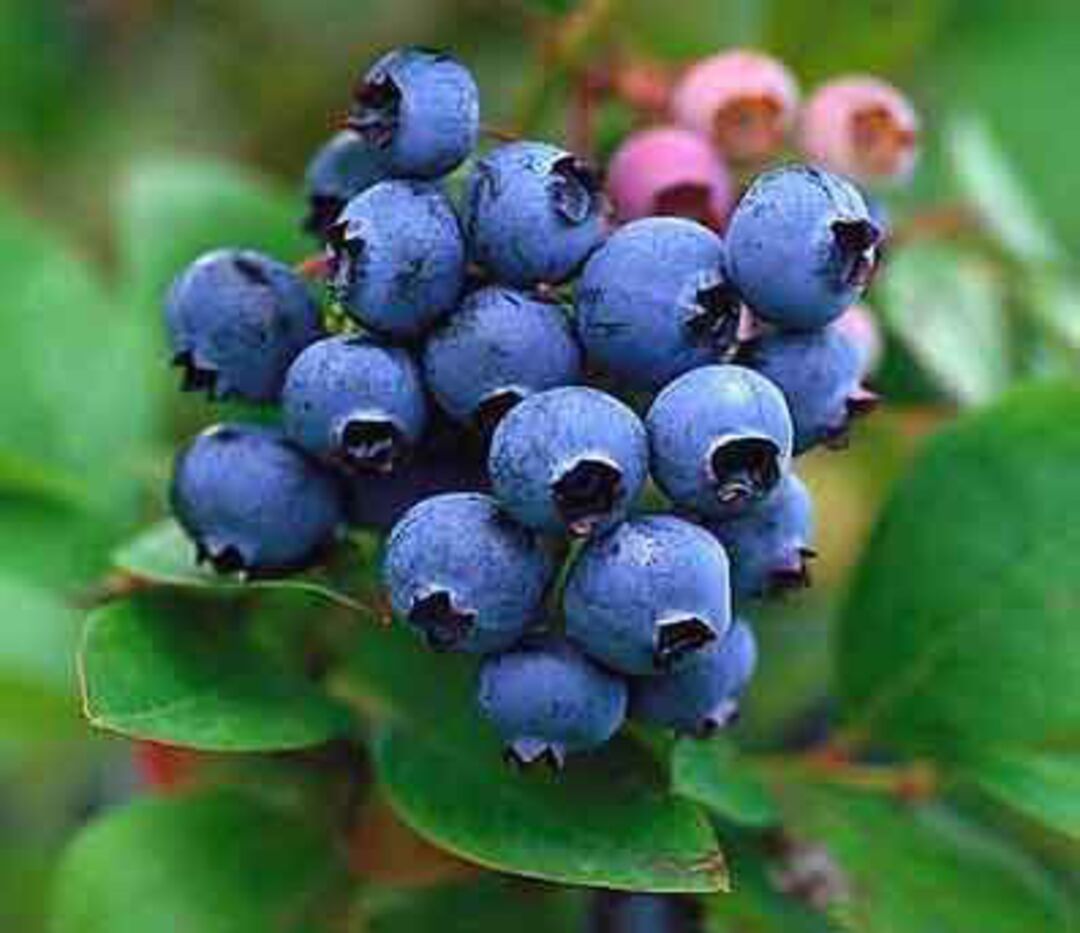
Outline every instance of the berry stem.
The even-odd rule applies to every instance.
[[[906,802],[924,801],[934,797],[941,787],[941,778],[936,769],[928,762],[920,760],[893,765],[869,765],[851,761],[846,750],[841,746],[830,744],[798,756],[783,755],[755,757],[753,761],[772,776],[800,780],[816,781],[868,792],[884,794]]]
[[[325,254],[319,253],[306,257],[294,265],[295,271],[303,277],[314,280],[326,280],[329,275],[329,259]]]
[[[961,203],[939,205],[914,214],[898,227],[890,239],[889,246],[894,247],[920,241],[936,239],[953,239],[969,233],[979,232],[982,228],[979,218],[969,206]]]

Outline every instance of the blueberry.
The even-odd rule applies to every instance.
[[[340,488],[334,479],[292,445],[274,428],[225,423],[203,431],[176,459],[171,488],[171,507],[178,521],[195,544],[199,562],[207,561],[219,572],[263,576],[301,569],[316,561],[333,538],[343,518]]]
[[[724,546],[730,561],[733,594],[736,600],[766,596],[781,591],[810,585],[806,560],[814,555],[811,545],[813,518],[813,504],[807,488],[794,473],[789,472],[770,496],[741,515],[727,519],[705,523]]]
[[[795,164],[765,173],[755,180],[734,211],[726,234],[727,273],[756,315],[783,329],[804,330],[822,327],[859,299],[873,271],[881,231],[871,218],[864,198],[852,184],[823,170]]]
[[[458,221],[450,203],[437,187],[428,183],[396,180],[380,182],[349,201],[329,234],[331,289],[349,315],[371,330],[399,338],[417,337],[457,304],[464,280],[464,246]]]
[[[577,288],[578,330],[589,359],[629,386],[646,389],[656,388],[690,369],[716,360],[735,346],[741,304],[723,274],[723,243],[718,236],[699,224],[686,219],[655,217],[634,221],[620,228],[588,260]]]
[[[627,690],[625,681],[595,664],[564,640],[548,636],[528,639],[517,648],[485,659],[480,671],[478,702],[481,712],[494,726],[505,744],[507,758],[521,766],[544,760],[555,768],[562,767],[567,754],[592,749],[606,743],[622,724],[626,714]]]
[[[477,422],[490,431],[511,406],[536,392],[581,381],[581,354],[563,307],[508,288],[492,286],[473,292],[443,326],[429,337],[424,354],[424,371],[430,389],[444,411],[460,422]]]
[[[512,521],[491,497],[473,493],[449,493],[428,498],[409,510],[389,535],[384,564],[384,577],[394,610],[422,634],[431,648],[483,653],[504,649],[515,643],[538,617],[553,566],[536,535]]]
[[[678,505],[704,515],[718,517],[733,514],[763,498],[777,485],[790,462],[794,430],[782,392],[767,379],[739,365],[712,365],[690,371],[669,384],[655,398],[646,419],[649,436],[653,478],[670,499]]]
[[[635,719],[674,729],[683,734],[706,736],[733,723],[738,715],[740,698],[753,673],[757,658],[757,644],[751,628],[742,620],[736,620],[724,638],[709,645],[687,666],[661,677],[643,678],[632,682],[630,713]]]
[[[472,259],[484,267],[498,282],[524,288],[539,283],[560,283],[571,277],[604,237],[606,228],[606,204],[597,178],[585,163],[562,149],[540,142],[515,142],[495,148],[477,162],[470,176],[466,199],[466,232]]]
[[[794,452],[800,455],[820,443],[833,448],[846,446],[852,419],[867,414],[878,404],[878,396],[861,385],[865,365],[863,353],[837,322],[819,331],[799,333],[777,333],[764,335],[744,346],[740,353],[741,361],[766,377],[782,391],[790,410],[795,432]]]
[[[600,890],[593,894],[588,929],[588,933],[704,933],[701,921],[702,908],[695,897],[684,895],[663,895]]]
[[[356,84],[348,125],[370,145],[383,151],[391,173],[398,177],[437,178],[450,172],[466,159],[476,143],[479,129],[479,98],[477,86],[469,70],[449,54],[417,48],[404,48],[389,52],[377,61]]]
[[[370,338],[359,336],[338,336],[319,341],[302,352],[289,369],[282,397],[284,429],[291,440],[320,459],[336,465],[382,472],[391,471],[421,439],[427,420],[427,404],[419,369],[407,351],[382,345]]]
[[[358,134],[346,130],[338,133],[316,151],[308,164],[305,175],[305,192],[308,200],[309,212],[304,224],[305,229],[322,240],[326,239],[328,231],[350,199],[388,176],[389,170],[384,152],[369,144]]]
[[[519,403],[502,419],[494,433],[489,456],[489,471],[496,496],[517,520],[538,531],[584,535],[609,526],[624,517],[646,480],[648,448],[644,427],[635,413],[621,402],[598,390],[584,387],[564,387],[536,394]]]
[[[569,571],[564,593],[567,636],[593,658],[622,673],[633,675],[657,674],[683,666],[713,641],[723,637],[730,623],[729,563],[722,547],[708,531],[674,516],[648,516],[629,520],[587,544]]]
[[[321,335],[320,311],[301,278],[285,265],[251,250],[227,249],[203,254],[174,279],[165,302],[165,318],[174,364],[183,370],[183,390],[205,390],[214,398],[234,397],[258,403],[277,400],[287,368],[297,354]]]

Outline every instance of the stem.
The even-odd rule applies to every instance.
[[[831,745],[800,756],[770,756],[754,757],[754,762],[775,776],[817,781],[867,792],[884,794],[909,803],[931,799],[940,789],[941,777],[933,765],[925,761],[916,761],[894,765],[867,765],[850,761],[844,751],[836,746]]]
[[[889,246],[898,246],[925,240],[940,239],[953,239],[968,233],[976,233],[982,231],[982,225],[976,213],[967,205],[958,203],[936,206],[914,214],[897,228],[890,239]]]
[[[326,255],[321,252],[307,257],[295,264],[294,268],[297,273],[306,278],[319,281],[329,277],[329,261]]]

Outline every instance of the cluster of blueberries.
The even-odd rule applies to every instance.
[[[171,493],[173,511],[202,559],[221,572],[255,576],[295,571],[320,561],[345,525],[388,530],[383,575],[394,612],[436,649],[482,654],[478,703],[515,761],[553,763],[606,742],[629,716],[696,736],[730,723],[755,664],[755,636],[732,609],[807,580],[812,502],[791,466],[793,457],[819,445],[837,446],[874,397],[861,386],[867,358],[838,320],[866,287],[883,232],[857,187],[825,169],[795,164],[755,178],[728,219],[725,236],[685,216],[648,216],[613,226],[603,188],[582,160],[553,145],[525,140],[497,146],[472,160],[458,207],[446,179],[472,155],[479,133],[478,93],[469,71],[448,55],[408,48],[384,56],[358,81],[348,127],[317,154],[309,169],[310,229],[323,240],[332,313],[326,318],[299,273],[257,252],[229,249],[201,256],[175,279],[165,306],[172,351],[187,388],[280,406],[280,427],[229,423],[205,430],[177,457]]]

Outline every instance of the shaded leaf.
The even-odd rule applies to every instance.
[[[854,730],[938,760],[979,760],[992,748],[1080,742],[1080,532],[1071,504],[1080,501],[1080,388],[1046,385],[1016,391],[998,405],[967,418],[932,439],[887,504],[851,588],[837,636],[837,672],[845,719]]]
[[[297,748],[318,744],[343,733],[348,727],[348,714],[311,683],[277,665],[253,643],[237,614],[228,604],[214,611],[206,602],[188,603],[141,597],[94,611],[87,621],[79,661],[85,708],[92,725],[132,737],[209,750],[256,751]]]
[[[727,739],[719,737],[709,740],[682,739],[676,745],[672,761],[672,784],[675,792],[708,807],[720,816],[740,826],[762,827],[776,824],[778,817],[769,791],[751,765],[740,759],[737,748]]]
[[[965,772],[965,776],[993,798],[1019,811],[1051,831],[1080,840],[1080,753],[1024,751],[1001,751],[978,762]]]
[[[309,824],[235,792],[214,792],[194,796],[142,800],[90,824],[72,842],[60,866],[55,889],[52,928],[53,933],[176,933],[249,933],[274,930],[283,933],[304,933],[316,928],[310,919],[343,878],[332,842]]]

